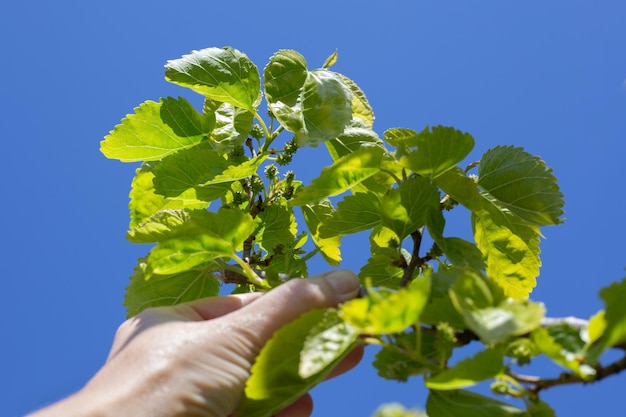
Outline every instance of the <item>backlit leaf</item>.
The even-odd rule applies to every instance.
[[[300,190],[290,202],[292,205],[303,205],[308,203],[317,201],[329,196],[333,196],[341,193],[379,172],[383,152],[380,148],[368,147],[356,151],[343,157],[336,161],[330,166],[323,168],[320,176],[312,181],[310,185]]]
[[[494,197],[503,205],[521,218],[533,224],[540,225],[549,225],[561,223],[564,201],[551,169],[539,158],[526,153],[523,149],[510,146],[499,146],[486,152],[480,161],[479,174],[479,185]]]
[[[544,354],[563,367],[576,373],[582,378],[586,380],[592,379],[596,373],[595,369],[585,363],[585,344],[580,335],[580,330],[564,324],[542,328],[537,328],[531,334],[531,339],[538,351]]]
[[[347,350],[354,346],[359,334],[353,327],[339,317],[337,310],[333,309],[328,309],[322,319],[311,330],[307,336],[300,354],[299,375],[304,379],[308,378],[318,373],[323,371],[340,357],[344,356]]]
[[[340,244],[341,236],[339,235],[327,238],[320,238],[320,229],[322,224],[326,221],[331,218],[334,209],[331,203],[328,199],[323,199],[319,201],[306,204],[301,207],[304,219],[310,232],[315,245],[319,248],[321,253],[327,262],[333,266],[337,266],[341,260]]]
[[[307,65],[305,58],[297,52],[292,50],[281,50],[274,54],[270,59],[264,70],[264,85],[266,98],[271,105],[279,102],[289,107],[294,107],[297,103],[308,74]]]
[[[431,210],[439,210],[439,190],[427,178],[421,177],[413,177],[401,183],[399,187],[390,191],[382,200],[382,224],[396,233],[400,241],[424,225]]]
[[[466,157],[473,148],[474,141],[471,135],[459,131],[453,128],[440,126],[435,126],[430,131],[426,129],[418,134],[417,139],[417,150],[411,151],[401,157],[400,162],[407,168],[422,175],[434,178],[442,174],[446,171],[454,167]]]
[[[337,204],[337,208],[329,219],[325,220],[320,229],[320,237],[325,238],[354,233],[373,228],[380,223],[380,199],[375,193],[357,193],[347,196]]]
[[[184,234],[161,242],[151,251],[147,261],[151,272],[155,274],[164,275],[179,273],[220,257],[232,258],[236,250],[240,250],[244,241],[254,231],[254,221],[250,215],[235,209],[220,209],[217,213],[209,212],[204,212],[201,217],[195,217],[197,226]]]
[[[301,352],[313,329],[317,328],[318,334],[321,329],[317,327],[327,313],[321,309],[309,311],[297,319],[279,329],[262,349],[251,369],[251,374],[246,384],[245,395],[236,414],[242,417],[268,417],[283,409],[324,379],[332,369],[351,349],[348,348],[324,369],[307,378],[302,378],[300,374]]]
[[[352,94],[350,90],[343,82],[341,78],[331,71],[322,69],[309,72],[302,91],[301,107],[302,117],[302,127],[294,132],[299,146],[316,146],[320,143],[338,137],[352,118]]]
[[[600,291],[600,295],[605,304],[604,314],[600,316],[602,324],[603,330],[599,338],[591,347],[588,354],[591,361],[597,360],[605,349],[612,346],[626,342],[626,303],[623,301],[626,300],[626,279],[613,283],[609,286],[604,288]],[[598,323],[593,323],[596,327]]]
[[[219,291],[219,282],[207,273],[205,269],[190,270],[175,274],[167,275],[153,275],[147,280],[145,274],[146,264],[144,259],[140,259],[129,284],[126,289],[124,304],[127,309],[127,317],[132,317],[147,308],[172,305],[218,295]]]
[[[160,210],[185,208],[190,209],[204,209],[208,205],[207,201],[198,200],[196,195],[189,195],[181,194],[175,197],[166,197],[156,193],[154,186],[154,177],[153,168],[150,164],[145,164],[137,170],[131,186],[129,207],[130,211],[130,223],[129,227],[131,230],[138,226]]]
[[[230,47],[218,48],[213,47],[191,52],[178,59],[168,61],[165,66],[165,76],[168,81],[193,90],[202,95],[215,101],[227,103],[254,112],[260,98],[260,78],[257,67],[252,63],[246,55],[239,51]]]
[[[488,397],[465,390],[448,391],[430,390],[426,406],[426,412],[431,417],[450,417],[454,416],[471,417],[521,417],[526,416],[526,411],[503,402],[498,401]]]
[[[340,306],[341,317],[362,333],[373,335],[380,334],[397,333],[416,323],[422,310],[428,299],[430,288],[430,280],[426,278],[418,278],[407,286],[395,292],[384,290],[377,291],[371,290],[366,297],[352,300]]]
[[[271,254],[274,253],[274,248],[281,244],[284,247],[288,247],[294,239],[297,232],[297,225],[293,211],[287,204],[284,198],[283,198],[266,207],[257,216],[255,220],[258,226],[254,233],[255,237],[255,242],[266,251]]]
[[[127,115],[115,129],[109,133],[101,143],[101,151],[107,158],[118,159],[123,162],[146,161],[156,161],[179,150],[193,147],[202,141],[212,130],[215,124],[215,117],[211,114],[201,115],[183,98],[176,99],[169,97],[160,100],[160,102],[146,101],[136,108],[134,114]]]
[[[460,168],[456,167],[441,174],[434,180],[437,185],[454,200],[472,211],[480,210],[482,206],[482,198],[479,192],[477,183],[471,178],[465,175],[465,174]]]
[[[254,118],[253,113],[227,103],[222,103],[215,111],[215,116],[216,120],[215,127],[212,132],[210,138],[216,149],[220,151],[225,152],[243,144],[248,137]]]
[[[352,115],[353,119],[358,119],[371,129],[375,118],[373,110],[368,101],[364,93],[354,81],[341,74],[338,74],[342,80],[348,87],[352,93]]]
[[[526,299],[535,286],[541,263],[539,256],[539,231],[537,227],[525,223],[507,210],[502,211],[487,201],[484,206],[485,210],[473,212],[472,219],[475,241],[485,258],[487,275],[503,288],[507,296]]]
[[[481,381],[492,378],[504,371],[504,355],[501,348],[490,348],[476,354],[475,356],[462,360],[451,368],[445,370],[430,377],[425,380],[425,384],[429,389],[444,390],[452,390],[472,386]]]

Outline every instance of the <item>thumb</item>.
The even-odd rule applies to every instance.
[[[254,329],[253,336],[259,346],[264,345],[274,332],[284,325],[311,309],[334,307],[357,296],[359,292],[359,279],[353,272],[345,270],[336,270],[304,279],[293,279],[263,295],[250,304],[232,313],[232,321],[241,325],[249,330]]]

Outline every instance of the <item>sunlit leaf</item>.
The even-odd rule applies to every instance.
[[[310,232],[315,245],[319,248],[321,253],[327,262],[333,266],[337,266],[341,260],[340,244],[341,236],[339,235],[327,238],[320,238],[320,229],[322,224],[333,216],[334,209],[331,203],[327,198],[320,201],[306,204],[301,207],[304,219]]]
[[[170,97],[159,100],[161,102],[147,101],[136,108],[134,113],[127,115],[115,129],[109,133],[101,143],[101,151],[107,158],[118,159],[124,162],[145,161],[152,161],[159,160],[179,150],[193,147],[202,141],[212,130],[215,124],[215,117],[211,114],[201,115],[183,98],[176,99]]]
[[[373,365],[378,371],[378,375],[384,378],[399,381],[407,381],[409,377],[432,371],[437,368],[434,364],[439,362],[438,351],[435,345],[437,344],[436,336],[431,333],[422,332],[419,338],[421,342],[421,346],[417,347],[416,342],[418,338],[414,331],[410,331],[393,336],[393,343],[385,344],[376,354]]]
[[[462,360],[451,368],[445,370],[430,377],[424,381],[427,388],[439,390],[452,390],[472,386],[481,381],[492,378],[504,371],[504,355],[501,348],[490,348],[476,354],[475,356]]]
[[[301,110],[303,123],[301,128],[294,132],[299,146],[316,146],[320,143],[338,137],[352,118],[352,94],[350,90],[343,82],[341,78],[331,71],[322,69],[309,72],[302,91]]]
[[[293,211],[287,204],[284,198],[283,198],[266,207],[263,211],[258,214],[255,220],[257,224],[257,228],[254,233],[255,237],[255,242],[266,251],[271,254],[274,253],[274,248],[280,245],[284,247],[288,247],[294,239],[297,232],[297,225]]]
[[[318,309],[307,312],[292,322],[284,326],[275,333],[261,351],[251,369],[251,374],[246,384],[245,391],[245,397],[242,401],[237,412],[240,417],[268,417],[283,409],[324,379],[330,371],[351,349],[348,348],[324,369],[307,378],[301,378],[300,373],[301,353],[307,339],[311,334],[313,328],[317,328],[318,334],[321,329],[317,327],[327,313],[323,310]]]
[[[360,120],[352,120],[345,128],[343,132],[336,138],[326,142],[327,148],[333,160],[337,160],[342,157],[365,147],[377,147],[382,150],[386,150],[383,142],[374,131]]]
[[[474,141],[471,135],[459,131],[453,128],[440,126],[436,126],[430,130],[426,129],[417,135],[417,150],[411,151],[401,157],[400,162],[407,168],[422,175],[435,178],[454,167],[466,157],[473,148]]]
[[[394,292],[383,290],[379,292],[371,290],[368,296],[347,302],[340,307],[341,317],[362,333],[374,335],[401,332],[411,325],[416,324],[423,307],[428,299],[430,288],[430,280],[426,278],[418,278],[406,287]]]
[[[167,197],[156,193],[154,185],[154,178],[153,167],[145,163],[141,168],[137,169],[131,185],[129,208],[130,210],[130,223],[129,227],[131,230],[138,226],[160,210],[185,208],[188,209],[204,209],[208,205],[207,201],[198,200],[196,194],[188,196],[184,193],[174,197]]]
[[[485,258],[487,275],[503,288],[507,296],[526,299],[535,286],[541,263],[539,256],[539,232],[538,227],[529,225],[506,210],[502,211],[486,202],[486,210],[473,212],[472,219],[475,241]]]
[[[300,190],[290,202],[292,205],[303,205],[308,203],[317,201],[329,196],[333,196],[341,193],[379,172],[382,155],[382,151],[380,148],[368,147],[359,150],[345,156],[336,161],[330,166],[324,168],[319,177],[313,180],[310,185]]]
[[[254,118],[253,113],[227,103],[222,103],[215,111],[215,116],[216,120],[215,127],[211,133],[210,138],[216,149],[220,151],[225,152],[243,144],[248,137]]]
[[[402,405],[394,403],[384,404],[379,407],[371,417],[427,417],[426,415],[418,410],[412,409],[405,409]]]
[[[336,63],[338,59],[338,54],[336,49],[325,61],[322,67],[322,68],[326,69],[329,68]]]
[[[593,378],[596,372],[594,368],[584,363],[585,359],[585,354],[584,352],[585,344],[580,335],[580,330],[564,324],[543,328],[537,328],[531,334],[531,339],[534,345],[539,352],[544,354],[563,367],[576,373],[582,378],[588,380]]]
[[[456,167],[445,172],[440,175],[434,180],[436,184],[454,200],[472,211],[480,210],[482,206],[482,198],[479,192],[477,183],[471,178],[465,175],[465,174],[460,168]]]
[[[342,80],[348,87],[352,93],[352,115],[353,119],[358,119],[371,129],[375,118],[373,110],[368,101],[365,94],[357,84],[352,80],[341,74],[338,74]]]
[[[312,328],[305,340],[300,354],[299,375],[304,379],[308,378],[324,370],[345,354],[347,350],[353,346],[359,335],[357,331],[349,324],[339,317],[337,310],[333,309],[329,309],[318,324]]]
[[[266,97],[271,107],[276,103],[282,103],[289,107],[294,107],[297,103],[308,74],[307,65],[305,58],[297,52],[292,50],[281,50],[274,54],[270,59],[264,70],[264,85]]]
[[[208,262],[220,257],[233,257],[236,250],[241,249],[244,240],[248,238],[254,229],[254,221],[250,215],[235,209],[221,209],[217,213],[205,212],[199,218],[200,212],[196,216],[196,227],[190,229],[184,234],[161,242],[152,249],[148,258],[148,265],[152,273],[162,275],[175,274],[192,268],[200,264]]]
[[[340,236],[370,229],[380,224],[380,202],[379,198],[375,193],[357,193],[347,196],[337,204],[337,208],[329,219],[325,220],[320,229],[320,237],[325,238],[336,236]]]
[[[526,411],[503,402],[495,400],[491,398],[465,390],[449,391],[430,390],[426,406],[426,411],[430,417],[450,416],[477,417],[519,417],[526,416]]]
[[[140,259],[129,284],[126,289],[124,304],[127,309],[127,316],[132,317],[147,308],[172,305],[218,295],[220,283],[203,269],[190,270],[175,274],[167,275],[152,275],[150,279],[146,279],[145,270],[147,266],[144,259]]]
[[[600,291],[600,295],[605,304],[604,314],[601,316],[602,326],[601,337],[590,347],[588,355],[591,361],[596,361],[605,349],[609,347],[624,343],[626,342],[626,303],[623,301],[626,300],[626,279],[613,283],[609,286],[604,288]],[[593,323],[596,328],[598,323]]]
[[[206,97],[219,102],[229,103],[235,106],[254,112],[260,98],[260,76],[257,68],[246,55],[239,51],[230,47],[218,48],[213,47],[195,51],[178,59],[167,61],[165,74],[167,81],[189,88]]]
[[[401,241],[410,234],[424,225],[431,210],[439,210],[439,190],[427,178],[421,177],[413,177],[401,183],[399,187],[390,191],[382,200],[381,208],[382,210],[382,224],[395,232]]]
[[[564,203],[563,198],[551,169],[539,158],[526,153],[523,149],[510,146],[498,146],[486,152],[480,161],[479,174],[479,185],[493,196],[503,205],[521,218],[533,224],[540,225],[560,224]]]

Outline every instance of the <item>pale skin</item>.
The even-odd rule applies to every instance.
[[[352,272],[342,270],[330,272],[305,279],[294,279],[263,295],[257,293],[208,298],[175,306],[149,309],[123,323],[117,331],[107,361],[96,375],[77,393],[28,417],[138,417],[142,416],[161,417],[189,416],[216,417],[235,417],[251,367],[260,350],[277,329],[313,308],[333,307],[358,295],[360,282]],[[303,417],[312,415],[312,398],[307,394],[276,415],[282,417]],[[362,355],[362,349],[356,349],[332,372],[331,376],[345,372],[357,364]]]

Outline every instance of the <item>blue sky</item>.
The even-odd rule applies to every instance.
[[[598,289],[626,275],[624,160],[626,156],[626,5],[618,1],[434,2],[389,0],[384,2],[328,1],[307,2],[115,1],[25,1],[8,3],[0,16],[2,161],[0,168],[2,191],[2,302],[0,306],[0,416],[18,416],[78,390],[104,362],[116,327],[124,320],[123,293],[134,264],[148,249],[125,241],[128,193],[135,166],[105,159],[99,152],[99,141],[140,102],[165,96],[194,95],[163,80],[164,63],[197,48],[230,45],[246,53],[261,68],[278,49],[296,49],[306,57],[310,67],[320,66],[336,48],[340,58],[334,68],[359,83],[376,112],[375,130],[380,133],[393,126],[420,130],[426,125],[447,125],[471,133],[477,142],[473,158],[497,144],[516,145],[542,157],[554,170],[566,199],[566,223],[544,230],[543,267],[532,299],[545,302],[550,316],[574,315],[587,318],[601,308]],[[419,377],[406,385],[380,380],[371,366],[371,352],[355,371],[315,389],[316,416],[369,416],[381,402],[399,401],[407,406],[424,406],[427,394]],[[623,393],[624,376],[583,387],[562,387],[547,391],[544,397],[560,415],[612,414]],[[349,241],[342,267],[358,270],[369,252],[356,241]],[[303,177],[314,175],[320,167],[299,167]],[[546,364],[541,370],[552,377],[561,370]],[[315,263],[310,270],[324,271],[323,263]]]

